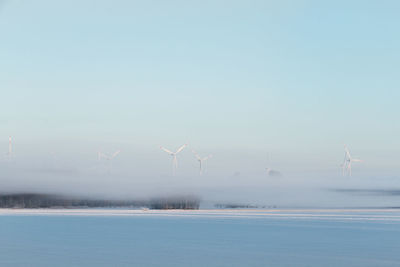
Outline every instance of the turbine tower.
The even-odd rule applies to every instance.
[[[117,155],[122,151],[118,150],[112,154],[106,154],[102,152],[99,151],[98,154],[98,160],[104,159],[107,160],[111,160],[117,156]]]
[[[196,158],[199,163],[199,175],[202,175],[203,171],[202,166],[203,166],[203,162],[207,161],[208,159],[212,157],[212,155],[207,156],[202,158],[193,150],[192,151]]]
[[[353,158],[352,157],[346,145],[344,145],[345,152],[344,159],[344,160],[341,166],[342,168],[342,172],[343,176],[352,176],[352,163],[355,162],[362,162],[362,160]]]
[[[9,160],[10,160],[14,157],[12,149],[12,139],[11,134],[8,138],[8,150],[6,154],[6,158]]]
[[[12,155],[12,138],[13,137],[9,136],[9,141],[8,152],[7,154],[10,158]]]
[[[173,152],[161,146],[160,145],[160,149],[164,150],[166,152],[171,156],[173,157],[173,167],[172,165],[173,169],[173,174],[175,177],[175,173],[178,166],[177,159],[176,155],[184,149],[187,145],[188,144],[186,144],[182,145],[176,152]]]

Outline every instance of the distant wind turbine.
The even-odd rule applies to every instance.
[[[173,157],[173,175],[175,175],[176,170],[178,166],[177,158],[176,155],[184,149],[187,145],[188,144],[185,144],[179,148],[176,152],[173,152],[161,146],[160,145],[160,149],[161,149],[166,152]]]
[[[99,151],[98,154],[98,160],[104,159],[107,160],[111,160],[117,156],[121,151],[119,150],[117,151],[112,154],[107,154]]]
[[[8,154],[11,155],[12,153],[12,138],[13,137],[9,136],[9,147]]]
[[[280,172],[276,170],[274,170],[269,167],[265,168],[265,169],[268,176],[273,176],[277,177],[282,176]],[[271,160],[270,153],[268,153],[268,165],[270,165]]]
[[[353,158],[352,157],[346,145],[344,145],[345,152],[344,159],[344,160],[341,166],[342,168],[342,172],[343,176],[350,176],[352,175],[352,171],[351,166],[352,168],[352,162],[362,162],[362,160]]]
[[[208,155],[208,156],[201,158],[193,149],[192,151],[196,158],[199,163],[199,174],[202,175],[203,171],[202,167],[203,163],[204,162],[208,160],[208,159],[212,157],[212,155]]]
[[[277,177],[281,176],[281,173],[278,171],[272,169],[268,167],[267,166],[266,171],[267,175],[269,176],[273,176]]]
[[[12,155],[12,138],[13,137],[9,136],[9,141],[8,152],[7,154],[10,158]]]

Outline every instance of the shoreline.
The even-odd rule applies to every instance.
[[[165,217],[188,218],[243,219],[265,219],[288,220],[299,220],[352,221],[378,221],[400,223],[400,209],[247,209],[215,209],[193,210],[157,210],[123,209],[6,209],[2,208],[0,211],[0,216],[68,216],[72,217],[79,216],[87,217],[91,216],[106,217]]]

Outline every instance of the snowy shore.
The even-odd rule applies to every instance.
[[[162,216],[185,217],[204,217],[227,218],[260,218],[295,219],[344,220],[365,220],[388,221],[396,221],[400,222],[400,209],[218,209],[196,210],[159,210],[137,209],[0,209],[0,216],[15,215],[30,215],[67,216]]]

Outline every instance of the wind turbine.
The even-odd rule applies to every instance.
[[[13,137],[9,136],[9,143],[7,156],[11,158],[12,156],[12,138]]]
[[[106,154],[102,152],[99,151],[98,154],[98,160],[101,160],[103,158],[107,160],[111,160],[117,156],[117,155],[122,151],[118,150],[112,154]]]
[[[206,161],[210,158],[212,157],[212,155],[208,155],[208,156],[201,158],[193,149],[192,151],[193,153],[197,159],[197,160],[199,163],[199,174],[202,175],[202,163]]]
[[[267,175],[270,176],[274,176],[278,177],[281,176],[281,173],[278,171],[272,169],[268,167],[267,166],[266,171]]]
[[[9,136],[9,148],[8,153],[11,157],[12,151],[12,138],[13,137]]]
[[[164,150],[166,152],[173,157],[173,175],[175,175],[176,170],[178,166],[177,159],[176,155],[184,149],[187,145],[188,144],[186,144],[182,145],[176,152],[173,152],[167,149],[162,146],[160,146],[160,149]]]
[[[265,169],[268,177],[269,176],[274,176],[278,177],[282,175],[281,174],[279,171],[274,170],[269,167],[266,167]],[[271,156],[270,158],[270,153],[268,153],[268,164],[270,164],[271,160],[270,161]]]
[[[346,145],[344,145],[345,152],[344,159],[344,160],[341,166],[342,166],[342,172],[344,177],[347,173],[347,175],[350,176],[352,175],[352,171],[351,167],[353,162],[362,162],[362,160],[353,158],[352,157]]]

